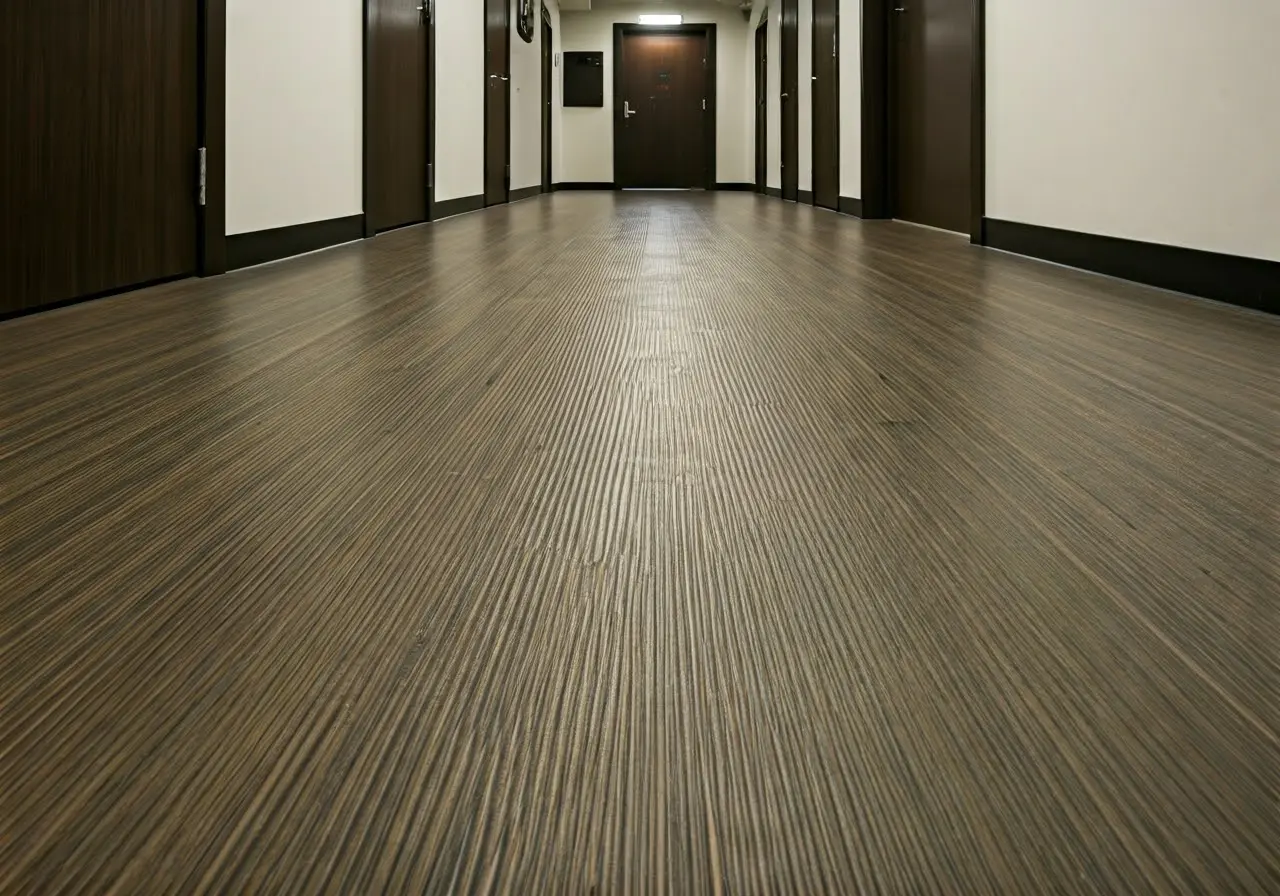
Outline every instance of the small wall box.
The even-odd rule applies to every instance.
[[[603,52],[574,52],[568,51],[563,54],[564,63],[563,82],[563,106],[568,107],[603,107]]]

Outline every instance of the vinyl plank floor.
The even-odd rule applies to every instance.
[[[0,324],[0,892],[806,892],[916,893],[1280,892],[1280,320],[972,247],[959,238],[889,222],[865,222],[748,194],[581,194],[547,196],[217,278],[179,282]]]

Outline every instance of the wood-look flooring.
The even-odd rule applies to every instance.
[[[1280,893],[1280,590],[1277,586],[1280,320],[976,248],[961,239],[896,223],[870,223],[746,194],[580,194],[557,194],[214,279],[176,283],[0,324],[0,892],[421,893]]]

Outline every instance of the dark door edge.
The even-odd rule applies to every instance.
[[[504,197],[491,203],[488,199],[489,164],[488,159],[489,133],[487,99],[488,93],[487,82],[489,73],[486,69],[482,74],[485,81],[486,95],[484,113],[483,144],[484,190],[482,195],[485,207],[490,207],[510,202],[511,126],[511,4],[509,0],[504,5],[506,38],[505,43],[506,52],[504,70],[506,87],[504,91],[506,130],[504,173]],[[486,2],[480,3],[484,31],[485,53],[487,58],[488,46],[488,12]]]
[[[836,206],[829,210],[839,211],[840,155],[840,52],[841,48],[839,0],[833,0],[835,14],[834,19],[835,49],[834,75],[830,89],[834,92],[834,107],[836,111],[834,123],[836,172]],[[817,115],[811,115],[811,172],[817,172]],[[811,71],[819,48],[816,44],[817,32],[817,14],[811,11]],[[818,205],[816,184],[814,184],[814,197],[813,204],[817,207],[827,207]],[[811,91],[811,107],[813,103]]]
[[[891,60],[889,40],[891,11],[894,5],[886,0],[863,0],[861,25],[862,99],[862,189],[865,218],[892,218],[889,93],[891,89],[890,66]],[[969,235],[972,244],[984,244],[986,150],[985,141],[985,14],[986,0],[973,0],[971,30],[974,58],[971,74],[970,109],[971,144],[971,181]]]
[[[549,160],[543,159],[540,173],[543,192],[551,192],[554,187],[554,73],[555,69],[554,46],[554,29],[550,14],[545,3],[540,3],[540,40],[547,30],[551,32],[552,40],[549,49],[552,69],[547,80],[551,95],[551,113],[546,112],[548,97],[540,96],[540,122],[545,122],[546,134],[541,137],[542,150],[552,156]],[[542,84],[542,58],[540,53],[539,64],[539,75],[540,91]]]
[[[374,54],[372,21],[373,11],[373,0],[363,0],[362,45],[362,195],[363,237],[372,237],[378,232],[370,219],[369,209],[371,154],[370,116]],[[427,156],[425,210],[426,216],[423,222],[407,222],[399,226],[409,226],[434,220],[435,105],[434,88],[436,77],[436,39],[435,0],[421,0],[427,6],[426,39],[427,66],[425,95],[427,107],[425,116],[427,131],[425,143]]]
[[[798,0],[781,0],[779,24],[779,106],[780,140],[779,144],[780,160],[780,190],[782,198],[798,202],[799,190],[799,11]],[[793,178],[785,165],[785,149],[789,118],[794,118],[796,127],[796,150],[793,164],[795,185],[793,189],[789,182]],[[790,55],[792,73],[796,80],[790,85],[786,84],[787,67],[784,63]],[[790,16],[793,26],[788,28],[787,21]]]
[[[197,103],[198,113],[198,145],[204,148],[204,205],[197,208],[197,274],[201,276],[216,275],[227,271],[226,218],[226,0],[201,0],[198,25]]]

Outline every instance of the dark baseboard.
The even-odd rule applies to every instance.
[[[535,186],[511,190],[509,194],[509,202],[513,203],[541,195],[543,191],[541,184]]]
[[[1224,254],[987,218],[983,222],[985,244],[991,247],[1167,289],[1272,313],[1280,313],[1280,262]]]
[[[607,190],[611,191],[615,189],[614,183],[610,182],[562,182],[555,185],[555,189],[559,191],[564,190],[576,191],[583,190]]]
[[[799,190],[797,196],[797,203],[812,205],[813,203],[813,192],[808,190]]]
[[[862,199],[840,196],[838,203],[838,210],[840,213],[857,217],[862,217],[863,213]]]
[[[718,191],[739,191],[752,192],[756,190],[755,184],[751,183],[725,182],[723,183],[717,183],[715,189]]]
[[[476,195],[440,201],[435,201],[433,209],[433,220],[437,220],[479,210],[485,208],[485,200],[483,195]]]
[[[306,223],[240,234],[228,235],[226,239],[227,269],[234,270],[284,258],[364,238],[364,214],[345,217]]]
[[[768,187],[768,185],[765,189],[766,195],[776,198],[782,198],[782,192],[780,188]]]

